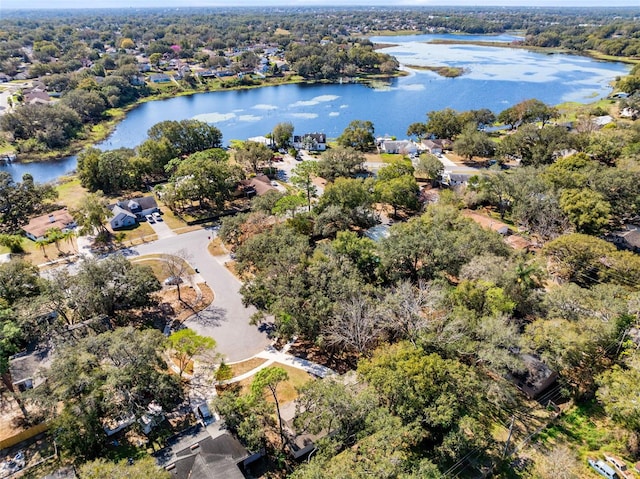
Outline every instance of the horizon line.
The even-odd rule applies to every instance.
[[[543,9],[553,8],[558,9],[572,9],[587,8],[595,10],[607,10],[625,8],[640,9],[635,0],[623,0],[612,5],[602,6],[601,4],[589,3],[595,0],[588,0],[575,3],[571,0],[566,4],[562,5],[537,2],[533,4],[525,3],[532,0],[515,4],[507,0],[497,0],[493,3],[478,5],[470,1],[460,0],[450,4],[429,4],[419,0],[415,4],[409,0],[405,3],[391,6],[381,2],[362,3],[357,0],[353,3],[343,4],[330,4],[322,3],[318,0],[301,3],[295,0],[289,3],[272,3],[268,2],[261,4],[255,3],[233,6],[215,3],[209,4],[195,3],[190,5],[166,3],[158,5],[157,0],[155,4],[133,5],[115,5],[111,2],[105,5],[95,6],[78,5],[73,0],[69,2],[61,2],[57,5],[0,6],[0,11],[19,11],[48,10],[52,11],[66,9],[79,10],[121,10],[144,9],[173,9],[222,8],[226,9],[277,8],[339,8],[343,9],[356,8],[379,8],[391,10],[396,9],[411,9],[446,8],[463,7],[479,9],[488,8],[498,8],[516,9],[520,8]]]

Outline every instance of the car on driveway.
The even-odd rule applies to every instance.
[[[155,212],[151,214],[154,220],[155,218],[155,221],[163,221],[161,214],[159,212]]]
[[[271,185],[274,187],[278,187],[280,185],[276,182],[278,181],[272,180],[271,181]]]
[[[164,285],[177,285],[183,283],[183,281],[181,277],[177,276],[170,276],[163,281]]]
[[[148,223],[155,223],[155,219],[154,218],[151,214],[147,214],[149,215],[146,215],[146,219]]]

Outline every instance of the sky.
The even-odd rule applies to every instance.
[[[333,5],[346,6],[450,6],[462,5],[483,6],[514,6],[559,7],[563,6],[574,7],[580,6],[595,7],[603,6],[602,0],[399,0],[392,2],[385,0],[222,0],[27,0],[0,0],[0,16],[3,9],[20,9],[31,8],[62,9],[95,8],[163,7],[214,6],[224,7],[261,6],[329,6]],[[610,0],[606,2],[606,7],[622,6],[639,7],[639,0]]]

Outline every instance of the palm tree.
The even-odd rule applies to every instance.
[[[76,234],[75,230],[68,230],[64,232],[63,233],[63,239],[65,239],[70,246],[73,251],[77,251],[75,247],[74,240],[76,238],[77,234]]]
[[[61,228],[55,227],[47,230],[45,235],[45,239],[50,243],[54,243],[59,253],[59,254],[63,254],[60,248],[60,242],[64,237],[64,233],[62,233]]]
[[[537,264],[527,264],[521,261],[516,267],[515,271],[519,287],[523,290],[528,290],[540,287],[542,283],[543,272]]]
[[[49,257],[48,256],[46,252],[46,245],[50,244],[46,238],[41,238],[43,239],[38,239],[36,242],[36,244],[40,247],[45,258]]]

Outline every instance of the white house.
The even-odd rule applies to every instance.
[[[443,150],[441,144],[434,142],[436,141],[430,140],[423,140],[421,143],[421,148],[425,151],[429,153],[434,155],[438,155],[442,154]]]
[[[325,151],[327,147],[326,142],[326,134],[322,133],[309,133],[299,136],[294,134],[293,141],[293,146],[297,149],[305,149],[311,151]]]
[[[442,177],[441,182],[444,186],[445,185],[452,187],[456,186],[467,185],[470,178],[476,175],[476,173],[471,174],[465,173],[453,172],[445,170],[440,177]]]
[[[137,220],[136,215],[132,213],[117,205],[115,205],[112,210],[113,216],[109,221],[110,226],[114,230],[133,226],[137,224]]]
[[[111,228],[116,229],[134,226],[140,220],[149,215],[159,211],[155,198],[151,196],[147,196],[126,200],[122,200],[113,205],[109,206],[114,216],[109,221]]]
[[[418,148],[416,144],[412,141],[408,140],[385,140],[380,144],[380,151],[383,153],[398,154],[409,155],[413,155],[418,152]]]

